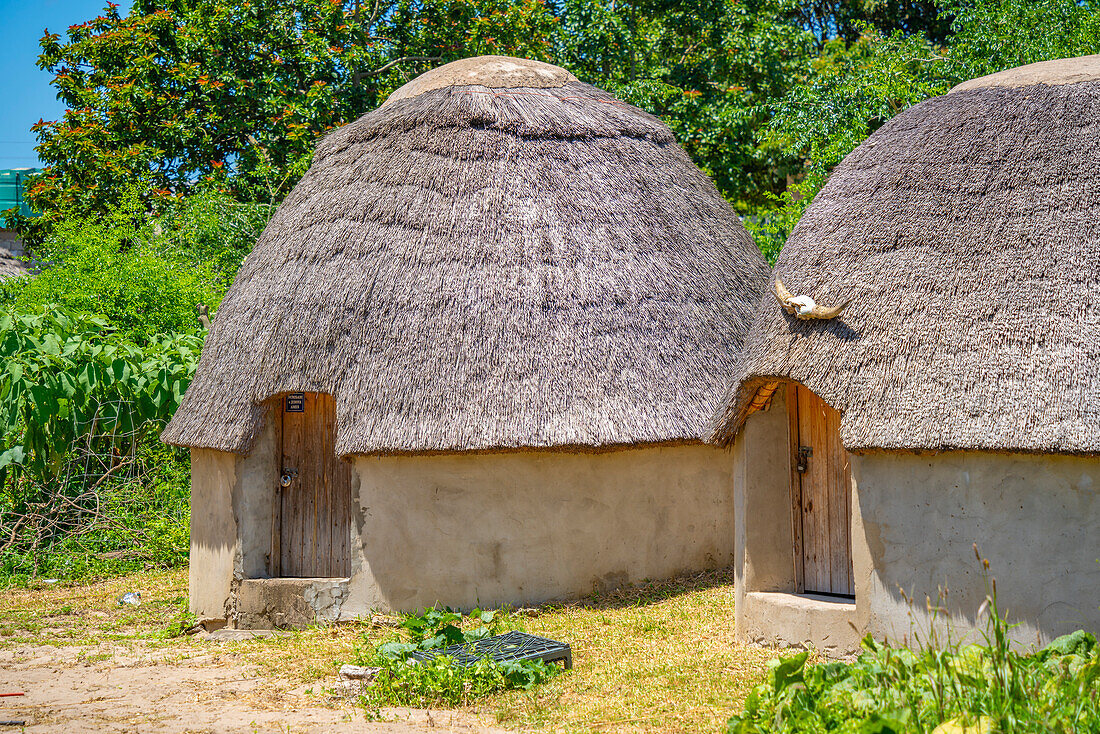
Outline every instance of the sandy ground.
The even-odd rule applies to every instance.
[[[504,730],[492,728],[466,714],[415,710],[382,710],[381,721],[367,721],[363,710],[338,695],[327,696],[328,706],[318,704],[317,686],[292,688],[290,683],[259,678],[255,671],[208,656],[176,659],[157,652],[138,653],[126,648],[96,650],[83,647],[23,646],[0,651],[0,693],[24,691],[24,697],[0,697],[0,721],[25,720],[26,727],[0,726],[0,732],[150,732],[170,734],[197,733],[278,732],[282,734],[374,732],[385,733],[432,732],[462,734],[504,734]]]

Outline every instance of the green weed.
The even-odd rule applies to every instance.
[[[1038,732],[1100,732],[1100,647],[1093,635],[1080,631],[1059,638],[1036,652],[1019,652],[1010,639],[1011,626],[997,607],[995,582],[986,577],[988,595],[980,613],[986,616],[980,644],[965,644],[935,632],[936,618],[924,643],[914,650],[877,642],[869,636],[862,641],[862,652],[855,662],[807,665],[808,652],[771,661],[768,679],[749,696],[743,713],[728,720],[728,734],[762,734],[766,732],[822,732],[920,734],[1008,734]],[[979,557],[985,574],[989,563]]]
[[[367,643],[358,656],[358,664],[374,666],[380,669],[375,679],[362,695],[362,703],[367,710],[376,710],[382,706],[453,707],[509,689],[527,690],[552,678],[560,669],[542,661],[497,662],[483,659],[469,666],[458,665],[453,658],[443,655],[424,661],[409,658],[411,652],[443,648],[458,644],[467,644],[504,631],[505,627],[515,628],[515,618],[503,612],[475,610],[466,616],[447,608],[433,608],[420,615],[405,615],[400,626],[402,633],[376,646]]]

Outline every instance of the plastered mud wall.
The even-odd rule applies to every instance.
[[[236,616],[237,588],[243,579],[266,577],[271,549],[273,500],[278,477],[278,464],[275,460],[275,431],[269,425],[259,438],[253,451],[246,458],[230,453],[206,449],[191,449],[191,548],[189,566],[189,609],[200,618],[231,619]]]
[[[617,450],[594,453],[524,452],[423,456],[357,457],[354,468],[358,474],[363,566],[352,579],[342,613],[353,616],[369,609],[412,610],[440,603],[458,607],[530,603],[730,564],[733,558],[732,460],[729,453],[703,444]]]
[[[1046,641],[1079,628],[1100,633],[1100,477],[1100,458],[975,452],[948,452],[926,455],[881,452],[860,456],[857,479],[863,526],[862,538],[873,564],[867,595],[870,608],[870,629],[877,637],[912,638],[912,628],[926,632],[931,622],[925,608],[926,596],[937,602],[939,588],[947,589],[946,606],[956,632],[971,631],[986,590],[971,544],[977,543],[997,582],[998,603],[1019,626],[1012,634],[1024,644]],[[912,607],[907,604],[900,590],[916,600]]]
[[[356,458],[353,479],[362,547],[353,549],[352,578],[338,582],[338,603],[320,605],[308,597],[320,580],[268,579],[274,486],[278,483],[272,432],[265,432],[248,458],[199,448],[192,452],[192,549],[190,582],[191,610],[202,618],[224,619],[239,627],[298,626],[315,618],[351,619],[375,609],[412,610],[440,603],[460,607],[531,603],[731,564],[733,557],[732,458],[728,452],[700,444],[579,453],[533,452]]]
[[[234,576],[234,560],[238,551],[236,518],[232,510],[232,492],[236,482],[238,455],[207,449],[191,449],[191,539],[189,565],[189,607],[191,612],[202,618],[224,618]]]

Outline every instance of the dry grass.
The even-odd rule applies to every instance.
[[[591,597],[566,606],[542,609],[524,625],[529,632],[571,642],[574,653],[575,670],[530,693],[510,693],[491,703],[501,724],[537,731],[672,732],[718,731],[730,714],[739,709],[751,688],[761,680],[770,652],[739,645],[734,641],[732,573],[718,572],[667,582],[654,583]]]
[[[747,693],[762,678],[770,652],[738,645],[733,640],[733,580],[727,572],[718,572],[595,595],[567,605],[550,605],[518,614],[513,618],[527,631],[572,643],[575,669],[530,692],[513,692],[482,701],[476,708],[495,717],[503,727],[539,732],[642,732],[719,731],[728,715],[740,708]],[[193,637],[169,637],[169,629],[179,622],[186,595],[186,571],[141,574],[92,584],[0,590],[0,649],[35,645],[80,646],[84,659],[148,657],[168,661],[192,658],[254,666],[260,675],[314,686],[315,694],[322,700],[339,664],[352,659],[365,634],[374,642],[393,634],[392,630],[358,623],[314,627],[265,639],[233,642],[212,642]],[[138,607],[119,606],[117,599],[126,591],[141,591],[143,604]]]
[[[153,645],[163,642],[169,626],[186,607],[186,569],[163,572],[152,572],[87,584],[62,583],[46,584],[39,581],[29,588],[0,588],[0,650],[23,645],[66,645],[93,646],[107,643]],[[130,591],[139,591],[143,599],[140,606],[119,605],[118,598]]]

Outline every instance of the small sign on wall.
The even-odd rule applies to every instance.
[[[301,392],[287,394],[285,401],[285,412],[290,413],[304,413],[305,403],[305,395]]]

